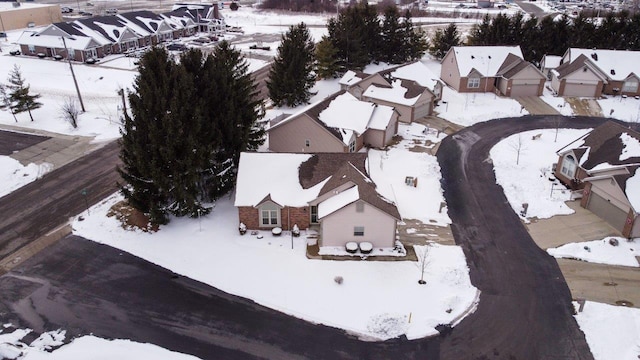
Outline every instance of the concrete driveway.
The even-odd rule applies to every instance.
[[[583,299],[615,305],[619,305],[621,301],[630,302],[635,308],[640,306],[640,278],[640,268],[599,264],[570,259],[557,259],[558,263],[574,299]],[[620,233],[610,226],[602,219],[580,206],[578,200],[566,203],[576,212],[570,215],[555,216],[549,219],[538,220],[526,225],[527,229],[538,246],[544,250],[574,242],[582,242],[602,239],[608,236],[620,236]]]

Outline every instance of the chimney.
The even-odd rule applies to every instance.
[[[218,2],[216,1],[214,1],[212,5],[213,9],[213,18],[216,19],[220,19],[219,9],[218,6]]]

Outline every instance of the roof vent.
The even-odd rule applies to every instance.
[[[491,55],[488,55],[488,59],[491,59]]]
[[[593,60],[598,61],[598,57],[597,53],[592,53],[591,56]]]
[[[615,70],[613,69],[610,70],[611,75],[615,75]]]
[[[471,59],[475,59],[474,55],[471,55]]]

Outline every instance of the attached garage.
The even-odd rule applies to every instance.
[[[572,83],[566,83],[564,90],[562,94],[563,96],[576,97],[596,97],[598,84]]]
[[[515,84],[512,85],[510,97],[514,98],[523,97],[535,96],[539,96],[538,91],[538,84]]]
[[[430,115],[431,106],[431,102],[427,101],[427,102],[420,104],[416,104],[416,106],[414,110],[414,115],[413,120],[415,121],[416,120]]]
[[[589,196],[588,202],[586,208],[604,220],[620,232],[623,229],[627,218],[628,211],[625,211],[613,204],[608,200],[596,193],[592,191]]]

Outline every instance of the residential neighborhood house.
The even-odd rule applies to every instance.
[[[609,121],[570,143],[557,152],[559,157],[554,173],[555,177],[572,189],[582,189],[581,206],[588,209],[602,218],[626,237],[640,237],[640,221],[638,215],[640,208],[640,171],[636,171],[640,165],[640,134],[616,122]]]
[[[56,56],[69,57],[73,60],[80,61],[85,61],[90,58],[101,58],[110,54],[116,54],[123,53],[169,41],[178,38],[193,35],[197,32],[211,32],[218,33],[224,30],[224,19],[207,18],[202,15],[219,16],[216,6],[205,6],[206,10],[197,10],[182,8],[163,14],[156,14],[150,11],[138,11],[123,13],[116,15],[99,16],[67,22],[60,22],[52,24],[39,31],[26,30],[17,41],[23,54],[27,55]]]
[[[235,197],[235,205],[238,209],[240,223],[253,230],[269,230],[276,228],[291,230],[296,224],[299,229],[312,229],[318,231],[319,247],[344,247],[347,242],[372,243],[374,248],[394,248],[396,238],[396,225],[400,218],[399,212],[394,204],[377,193],[375,184],[367,174],[367,153],[331,153],[309,154],[274,153],[242,153],[240,158]]]
[[[454,46],[447,52],[442,61],[440,77],[444,82],[459,92],[494,92],[511,98],[542,95],[546,78],[535,66],[524,60],[519,46]]]
[[[307,153],[330,152],[358,152],[364,145],[379,148],[383,148],[391,142],[393,137],[397,132],[399,115],[392,107],[358,100],[345,90],[341,90],[326,99],[283,119],[278,118],[272,121],[270,127],[267,131],[268,137],[269,150],[275,152],[300,152]]]
[[[544,55],[540,63],[540,68],[543,74],[546,76],[547,80],[552,80],[552,75],[551,71],[555,69],[560,66],[562,58],[561,56],[553,55]]]
[[[419,68],[412,64],[406,65],[417,71],[424,70],[431,79],[424,82],[432,87],[423,86],[410,77],[409,70],[403,70],[398,73],[405,76],[393,77],[393,71],[404,67],[398,67],[371,74],[366,74],[361,72],[347,71],[339,81],[341,88],[346,90],[360,100],[393,107],[399,114],[399,121],[409,123],[432,114],[435,101],[441,100],[442,86],[440,82],[433,80],[425,66],[420,63],[415,63]]]
[[[38,26],[44,26],[56,22],[62,21],[62,15],[60,6],[56,4],[24,3],[19,1],[4,2],[0,2],[0,31],[4,32],[12,30],[27,28]]]
[[[552,88],[558,96],[585,97],[599,97],[603,94],[612,95],[640,96],[640,51],[612,50],[569,48],[562,57],[560,66],[551,71],[552,76],[551,83]]]

